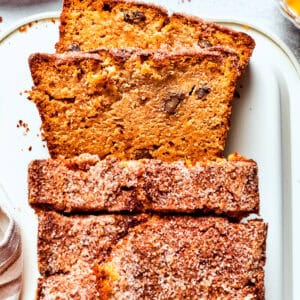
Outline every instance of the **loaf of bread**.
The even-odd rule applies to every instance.
[[[37,299],[113,300],[163,299],[264,299],[264,272],[267,225],[259,219],[239,222],[244,216],[259,212],[259,200],[257,164],[236,154],[224,159],[224,151],[229,125],[232,101],[237,79],[248,65],[255,43],[249,35],[191,16],[175,13],[170,16],[166,10],[158,6],[126,0],[64,0],[60,29],[60,38],[56,46],[57,54],[34,54],[28,59],[34,84],[29,97],[36,105],[42,120],[43,137],[46,141],[51,158],[33,161],[28,168],[29,203],[36,211],[38,219],[38,266],[41,277],[38,282]]]
[[[163,212],[173,213],[184,212],[210,212],[227,215],[234,217],[242,217],[251,213],[258,213],[259,207],[259,194],[258,189],[257,166],[254,161],[244,159],[236,155],[231,157],[229,161],[223,160],[216,162],[199,162],[194,166],[187,166],[181,161],[170,163],[148,159],[136,161],[117,161],[113,159],[99,160],[98,156],[82,155],[71,159],[55,159],[35,160],[29,165],[28,176],[29,188],[28,195],[30,204],[34,207],[51,209],[56,211],[69,212]]]
[[[239,67],[241,72],[247,65],[255,45],[254,40],[248,35],[244,33],[235,31],[211,22],[206,22],[196,17],[177,13],[168,16],[168,12],[164,9],[156,5],[123,0],[98,0],[94,1],[88,0],[65,0],[61,16],[60,35],[60,39],[56,46],[57,52],[63,52],[71,50],[89,51],[101,47],[115,48],[134,47],[146,49],[161,49],[168,52],[175,52],[183,48],[197,49],[202,48],[208,48],[220,45],[229,47],[235,50],[239,55]]]
[[[222,217],[160,216],[141,215],[137,217],[112,215],[84,216],[63,216],[53,212],[38,212],[39,228],[38,232],[39,246],[39,266],[42,277],[39,282],[38,299],[188,299],[264,299],[264,277],[266,226],[261,220],[252,220],[245,223],[232,223]]]
[[[231,106],[237,75],[237,57],[234,53],[219,49],[214,52],[199,52],[175,54],[171,55],[157,52],[153,53],[143,51],[109,50],[103,49],[94,54],[71,53],[50,55],[37,54],[30,57],[30,67],[35,86],[29,96],[37,105],[42,121],[42,127],[51,157],[60,155],[71,157],[84,153],[97,154],[102,159],[110,156],[125,159],[156,158],[166,161],[189,160],[193,163],[205,159],[213,160],[222,156],[229,127],[229,119],[231,112]]]

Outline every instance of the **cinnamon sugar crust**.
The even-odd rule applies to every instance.
[[[250,160],[221,160],[217,162],[199,162],[194,166],[188,166],[182,161],[167,163],[157,160],[146,159],[137,161],[118,161],[114,159],[100,160],[97,156],[87,155],[83,155],[70,159],[56,159],[36,160],[31,163],[28,171],[29,193],[29,202],[34,207],[41,207],[58,211],[69,212],[166,212],[211,212],[219,214],[224,214],[234,217],[242,217],[251,213],[258,213],[259,207],[259,197],[257,171],[257,166],[255,162]]]
[[[110,252],[112,247],[119,240],[128,234],[129,229],[147,220],[148,215],[125,216],[127,215],[104,215],[96,217],[92,215],[80,215],[69,217],[64,216],[54,212],[49,212],[37,211],[39,224],[38,231],[38,252],[39,270],[42,276],[47,276],[57,274],[68,274],[71,270],[73,265],[82,266],[83,269],[86,264],[90,266],[95,263],[99,263],[105,259]]]
[[[68,299],[77,300],[98,300],[103,299],[100,294],[98,290],[97,282],[97,278],[94,272],[90,269],[88,265],[85,265],[75,273],[71,274],[59,274],[47,277],[43,277],[38,279],[38,287],[36,295],[36,300],[64,300]]]
[[[126,234],[119,238],[117,242],[109,247],[110,253],[102,255],[96,245],[101,239],[105,239],[105,234],[97,235],[87,231],[87,222],[93,222],[92,230],[99,231],[101,227],[105,230],[103,219],[108,216],[62,216],[53,212],[41,212],[39,216],[40,220],[39,239],[49,239],[46,247],[39,246],[39,255],[45,253],[39,261],[40,267],[43,259],[52,257],[52,260],[46,260],[41,266],[51,269],[51,273],[44,272],[45,276],[39,282],[38,299],[80,299],[80,290],[74,291],[75,287],[82,287],[81,294],[87,299],[244,299],[264,299],[264,285],[265,243],[267,226],[260,220],[252,220],[245,223],[232,223],[223,218],[209,217],[173,216],[150,216],[143,215],[143,221],[135,226],[131,226]],[[110,245],[110,232],[107,232],[107,245]],[[54,228],[51,234],[43,228]],[[65,224],[72,224],[73,231],[69,231],[70,226]],[[112,215],[108,218],[118,218],[119,216]],[[94,261],[85,259],[90,256]],[[85,288],[91,286],[91,291]],[[73,256],[76,260],[69,260]],[[68,272],[64,273],[67,268]]]

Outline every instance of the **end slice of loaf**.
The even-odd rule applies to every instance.
[[[39,212],[39,264],[41,272],[44,276],[39,282],[38,299],[46,299],[50,296],[54,299],[96,299],[216,299],[264,299],[264,280],[265,246],[267,225],[259,220],[253,220],[246,223],[232,223],[223,218],[179,216],[143,216],[143,220],[128,229],[124,236],[119,236],[118,241],[112,244],[112,232],[119,232],[121,228],[118,224],[120,216],[63,216],[53,212]],[[121,216],[124,222],[127,216]]]
[[[216,162],[199,162],[194,166],[187,166],[182,161],[167,163],[158,160],[118,161],[113,159],[99,160],[98,156],[82,155],[71,159],[56,159],[36,160],[30,163],[28,171],[29,193],[29,202],[33,207],[50,209],[65,212],[177,212],[210,212],[227,215],[234,217],[242,217],[251,213],[258,213],[259,207],[259,193],[258,188],[257,165],[253,160],[246,160],[236,156],[229,161],[223,160]]]
[[[240,55],[239,67],[241,71],[247,66],[255,44],[254,40],[248,35],[244,33],[235,31],[211,22],[206,22],[196,17],[176,13],[170,16],[166,10],[158,6],[151,4],[119,0],[115,1],[101,0],[94,1],[88,0],[81,1],[77,0],[65,0],[61,16],[60,35],[60,39],[56,46],[57,52],[63,52],[71,50],[89,51],[101,47],[118,48],[131,47],[135,47],[147,49],[162,49],[166,51],[177,51],[182,48],[188,48],[192,49],[203,48],[209,49],[213,46],[226,46],[235,50]]]
[[[236,65],[238,57],[234,53],[219,49],[214,52],[184,52],[174,55],[157,52],[126,50],[110,50],[102,49],[96,54],[69,53],[52,55],[36,54],[30,57],[30,66],[33,80],[35,85],[30,94],[32,101],[36,103],[42,120],[42,127],[51,157],[60,155],[71,157],[84,153],[98,154],[101,158],[113,156],[122,159],[156,158],[166,161],[182,160],[188,159],[194,162],[206,159],[214,160],[222,156],[229,127],[229,119],[231,112],[231,106],[237,75]]]

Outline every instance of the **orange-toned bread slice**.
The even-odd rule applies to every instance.
[[[258,213],[259,207],[259,200],[257,166],[254,161],[235,157],[228,161],[222,160],[215,162],[199,162],[194,166],[187,166],[181,161],[170,163],[163,162],[158,160],[118,161],[111,159],[99,160],[98,156],[82,155],[71,159],[57,159],[35,160],[29,166],[28,174],[29,190],[29,201],[32,206],[38,208],[44,208],[64,212],[160,212],[177,213],[200,212],[205,213],[209,212],[237,217],[242,217],[251,213]]]
[[[125,232],[120,224],[120,218],[124,221],[130,216],[63,216],[53,212],[39,212],[39,268],[44,277],[39,280],[38,299],[93,299],[236,299],[264,299],[264,280],[265,246],[267,227],[261,220],[252,220],[245,223],[232,223],[223,218],[209,217],[174,216],[151,216],[143,215],[140,220]],[[116,239],[115,232],[121,233]]]
[[[124,159],[157,158],[165,161],[184,160],[189,159],[192,163],[204,159],[214,160],[222,156],[229,127],[229,120],[231,112],[231,105],[237,77],[237,54],[219,48],[214,51],[186,52],[169,55],[165,53],[128,50],[114,50],[100,49],[97,53],[35,54],[30,57],[30,65],[34,86],[30,94],[31,100],[36,103],[42,120],[42,127],[51,157],[60,155],[71,157],[84,153],[98,154],[100,158],[113,157]]]
[[[118,48],[131,47],[135,47],[147,49],[162,49],[166,51],[177,51],[182,48],[196,49],[222,45],[234,49],[240,56],[239,67],[241,71],[247,66],[255,44],[254,40],[248,35],[244,33],[235,31],[211,22],[206,22],[196,17],[177,13],[168,16],[168,12],[164,8],[150,4],[120,0],[98,0],[94,1],[88,0],[65,0],[61,16],[60,35],[60,39],[56,46],[57,52],[63,52],[71,50],[89,51],[101,47]]]

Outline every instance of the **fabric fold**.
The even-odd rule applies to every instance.
[[[21,236],[19,227],[13,218],[5,207],[2,200],[0,203],[0,299],[7,300],[16,300],[20,298],[20,294],[22,285],[22,271],[23,267],[22,248]],[[2,195],[3,198],[3,192]]]

